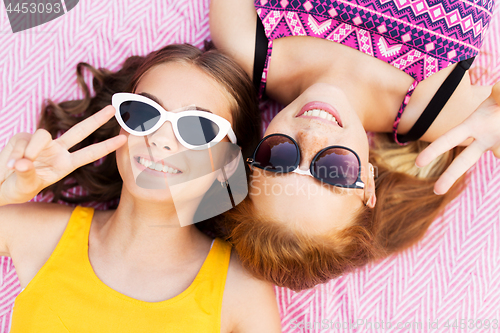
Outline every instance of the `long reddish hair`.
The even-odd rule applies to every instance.
[[[270,220],[256,210],[250,198],[246,199],[233,210],[225,214],[221,225],[225,227],[226,239],[235,247],[244,266],[257,277],[296,291],[311,288],[369,263],[410,247],[421,239],[430,225],[444,209],[447,204],[460,193],[465,183],[464,176],[444,195],[438,196],[433,193],[434,184],[438,177],[462,149],[454,149],[426,168],[418,169],[414,166],[415,157],[427,144],[418,141],[402,148],[389,141],[385,135],[377,135],[370,153],[370,162],[376,167],[378,174],[375,183],[376,187],[377,203],[373,209],[364,206],[359,209],[352,225],[339,232],[332,231],[326,234],[312,236],[305,234],[289,224]]]

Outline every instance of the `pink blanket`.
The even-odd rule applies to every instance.
[[[276,288],[284,332],[363,331],[384,332],[395,331],[421,332],[476,331],[499,331],[500,321],[500,164],[491,154],[485,154],[470,172],[470,184],[465,192],[447,207],[445,214],[434,222],[423,240],[414,247],[405,252],[310,290],[298,294],[282,288]],[[58,101],[82,97],[76,88],[75,69],[78,62],[85,61],[97,67],[116,69],[127,56],[146,53],[171,43],[187,42],[199,46],[209,37],[208,20],[209,0],[118,0],[102,1],[82,0],[72,11],[56,20],[24,32],[12,34],[5,10],[0,11],[0,104],[0,148],[18,131],[35,131],[37,114],[45,97]],[[481,55],[476,59],[473,80],[479,84],[492,84],[500,79],[500,11],[497,10]],[[8,332],[13,302],[20,289],[10,258],[0,257],[0,333]],[[268,105],[265,115],[266,123],[278,111],[278,105]]]

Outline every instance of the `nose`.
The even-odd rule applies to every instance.
[[[177,139],[173,130],[172,124],[168,120],[155,132],[147,136],[147,140],[149,145],[155,150],[162,152],[169,152],[174,153],[178,151],[180,147],[180,144]]]
[[[324,136],[324,134],[318,132],[313,129],[308,128],[302,129],[297,132],[296,138],[301,154],[301,160],[299,163],[299,168],[302,170],[308,170],[311,162],[314,157],[321,149],[325,148],[328,144],[328,138]]]

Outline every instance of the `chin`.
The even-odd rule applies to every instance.
[[[162,203],[173,203],[172,196],[168,187],[165,189],[157,189],[143,188],[139,186],[134,182],[130,183],[125,181],[123,185],[125,190],[129,193],[129,195],[136,199],[143,201]]]

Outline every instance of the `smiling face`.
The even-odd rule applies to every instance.
[[[312,86],[279,113],[272,121],[266,131],[265,136],[276,133],[286,134],[294,139],[300,148],[301,157],[299,168],[304,171],[308,170],[313,159],[319,151],[328,146],[344,146],[355,151],[361,160],[361,179],[365,185],[365,189],[345,189],[325,184],[315,178],[294,173],[278,174],[253,168],[250,190],[250,196],[257,212],[261,215],[276,221],[289,224],[311,233],[322,233],[334,229],[342,229],[349,225],[355,216],[357,210],[366,203],[371,207],[375,205],[374,184],[368,161],[369,148],[367,137],[360,120],[342,91],[331,85],[319,83]]]
[[[128,136],[128,143],[116,152],[118,168],[124,182],[124,189],[133,196],[151,202],[160,202],[171,201],[173,192],[169,190],[167,183],[180,183],[197,177],[192,173],[199,172],[201,165],[210,169],[208,150],[196,151],[190,151],[177,140],[171,123],[167,121],[155,132],[146,136],[138,136],[130,135],[122,129],[121,133]],[[186,107],[194,105],[199,109],[206,110],[227,120],[233,122],[230,99],[222,87],[209,76],[195,66],[184,62],[170,62],[154,66],[143,75],[135,89],[135,94],[141,94],[154,100],[167,111],[182,112]],[[190,191],[182,191],[189,196],[182,199],[201,199],[218,175],[214,173],[203,177],[197,181],[195,187],[189,187]],[[222,141],[228,141],[227,137]]]

